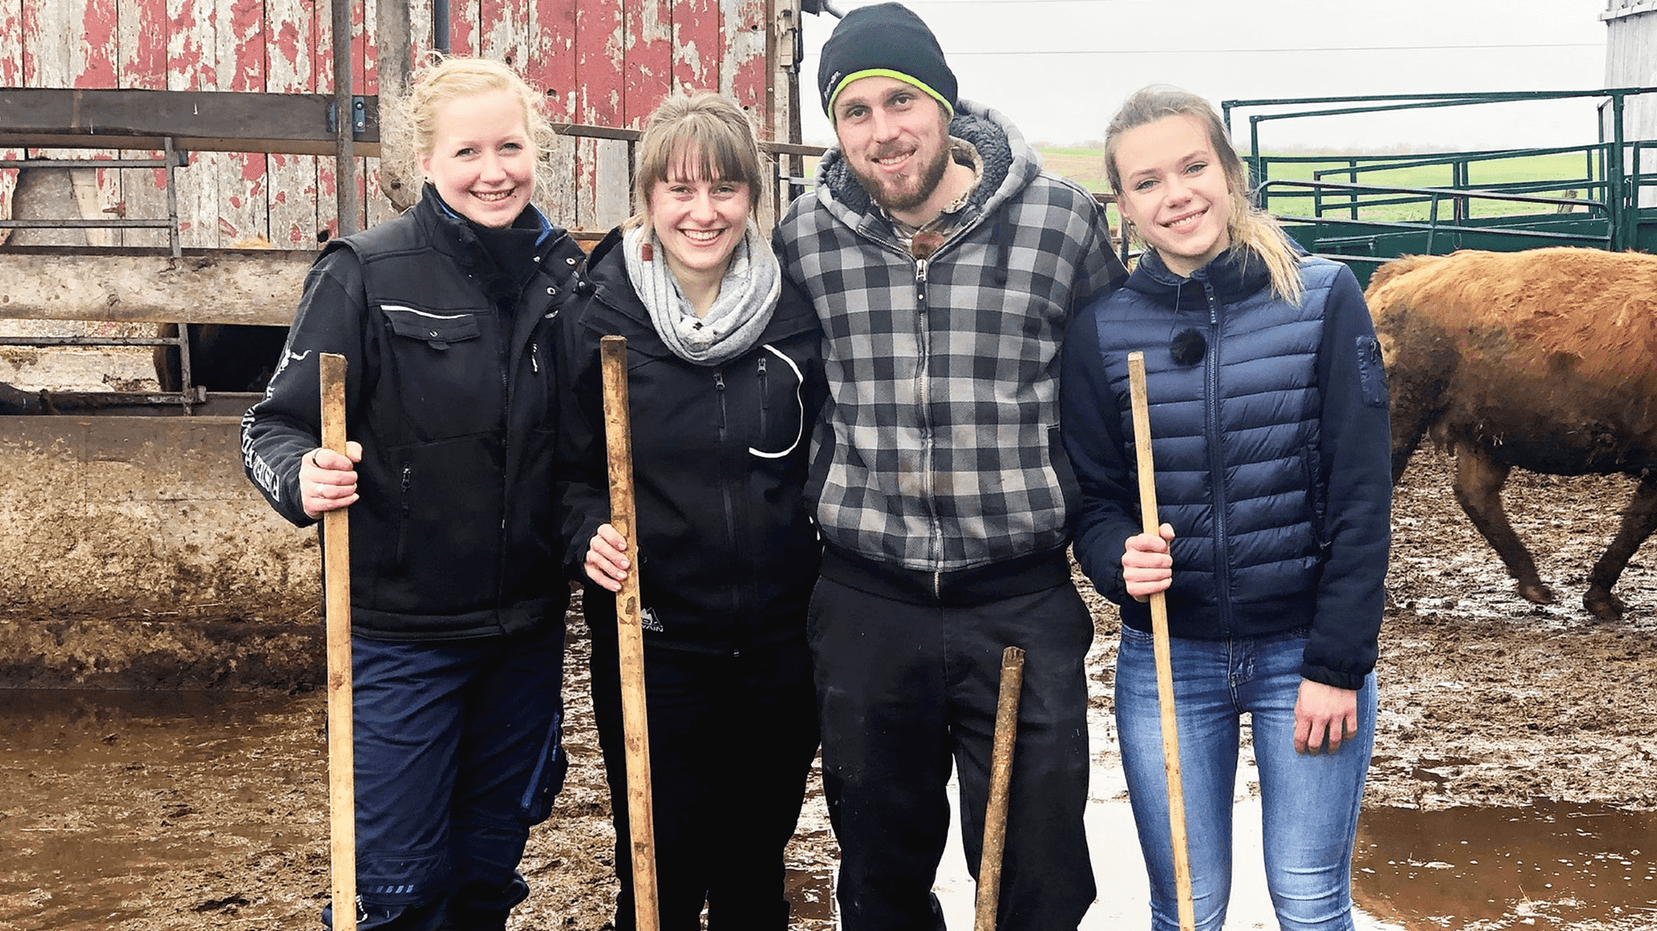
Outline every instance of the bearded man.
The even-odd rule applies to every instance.
[[[930,892],[951,818],[946,787],[953,761],[958,777],[968,871],[978,875],[1002,650],[1012,644],[1026,653],[997,926],[1003,931],[1076,929],[1096,893],[1083,826],[1088,770],[1085,658],[1094,627],[1070,575],[1067,553],[1078,489],[1060,444],[1056,381],[1062,336],[1073,312],[1124,279],[1103,211],[1087,190],[1041,170],[1040,157],[1001,113],[957,98],[957,81],[930,29],[906,7],[887,3],[851,10],[823,48],[817,86],[838,140],[819,164],[816,189],[794,202],[774,234],[785,273],[809,294],[823,325],[830,396],[815,439],[810,485],[826,553],[808,618],[822,726],[824,787],[841,855],[838,898],[846,931],[943,929],[939,904]]]

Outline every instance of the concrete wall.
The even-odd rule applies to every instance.
[[[0,686],[153,688],[242,687],[306,688],[322,681],[319,562],[316,531],[296,528],[277,517],[242,475],[236,417],[0,417],[0,613]]]

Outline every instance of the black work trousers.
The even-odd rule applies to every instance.
[[[1085,656],[1093,635],[1092,621],[1072,583],[973,606],[915,605],[822,579],[816,588],[808,621],[823,738],[823,775],[830,816],[842,854],[837,895],[844,931],[940,931],[944,925],[932,888],[951,818],[946,786],[953,761],[958,774],[964,851],[971,876],[978,877],[1003,648],[1016,645],[1026,651],[998,910],[997,931],[1074,931],[1094,899],[1095,889],[1083,822],[1088,780]]]
[[[785,897],[784,851],[796,825],[819,741],[808,651],[803,638],[783,645],[744,650],[735,655],[645,646],[645,671],[660,927],[664,931],[700,931],[703,906],[708,908],[708,931],[785,931],[791,910]],[[592,687],[595,717],[606,767],[616,833],[616,868],[621,889],[615,922],[617,931],[633,931],[635,923],[624,738],[614,610],[588,620],[592,635]],[[609,607],[614,601],[592,599]]]

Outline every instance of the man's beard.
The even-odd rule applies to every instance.
[[[883,179],[866,176],[852,166],[853,174],[874,201],[889,212],[908,212],[924,204],[932,195],[940,184],[951,159],[950,147],[947,143],[939,148],[936,158],[924,168],[914,188],[910,190],[902,190],[889,186]]]

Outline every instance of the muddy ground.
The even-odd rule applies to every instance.
[[[1617,931],[1657,926],[1657,662],[1657,543],[1642,548],[1617,589],[1630,606],[1622,623],[1597,622],[1580,607],[1587,571],[1613,532],[1633,484],[1624,478],[1562,479],[1516,473],[1506,494],[1514,524],[1533,549],[1560,603],[1538,607],[1519,600],[1498,560],[1455,506],[1444,459],[1423,451],[1400,489],[1395,508],[1395,552],[1379,669],[1381,714],[1358,854],[1356,896],[1374,926],[1482,931],[1524,927]],[[114,697],[92,693],[0,692],[0,929],[312,928],[328,886],[321,695],[157,693]],[[513,929],[602,929],[614,900],[607,798],[586,696],[585,630],[575,618],[568,667],[570,778],[549,823],[536,832],[522,867],[535,892],[514,918]],[[811,800],[789,857],[798,929],[832,928],[831,881],[835,852],[819,798]],[[1119,783],[1109,710],[1117,621],[1114,609],[1094,597],[1098,630],[1092,665],[1097,798],[1108,804]],[[1536,835],[1605,840],[1526,853],[1498,831],[1456,842],[1445,826],[1461,812]],[[1521,858],[1558,859],[1591,861],[1578,888],[1553,887],[1546,877],[1505,879],[1491,864]],[[1132,846],[1126,836],[1093,838],[1095,848]],[[1459,842],[1464,862],[1431,847]],[[1458,902],[1489,898],[1489,908],[1461,910]]]

